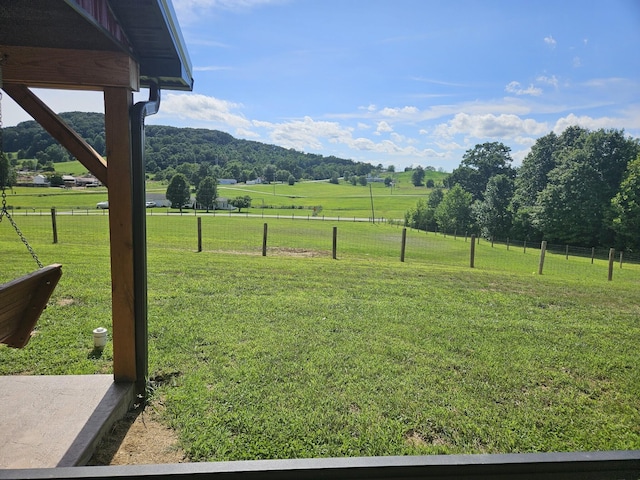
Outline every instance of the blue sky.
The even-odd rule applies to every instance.
[[[628,135],[640,138],[640,4],[639,0],[571,1],[285,0],[173,0],[173,4],[193,63],[195,86],[193,93],[163,91],[161,110],[146,123],[219,129],[238,137],[300,150],[401,168],[414,165],[431,166],[449,171],[458,166],[464,152],[479,143],[498,140],[511,147],[515,165],[519,164],[537,138],[553,131],[560,133],[571,124],[593,129],[608,128],[624,129]],[[102,111],[100,94],[37,91],[55,111],[77,110]],[[3,105],[5,126],[29,119],[14,105]],[[135,98],[145,99],[146,91]]]

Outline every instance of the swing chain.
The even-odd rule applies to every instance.
[[[6,184],[8,180],[8,177],[2,179],[1,191],[2,205],[0,212],[0,223],[4,217],[7,217],[19,237],[37,264],[39,268],[43,268],[44,266],[22,232],[14,221],[7,208],[6,203]],[[6,62],[7,56],[6,54],[0,54],[0,156],[4,156],[3,140],[2,131],[3,133],[2,110],[1,106],[2,104],[2,79],[2,65]]]

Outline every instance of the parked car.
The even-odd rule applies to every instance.
[[[145,206],[146,204],[146,208],[152,208],[156,207],[156,202],[152,201],[146,201]]]
[[[108,201],[103,201],[105,202],[101,202],[97,203],[96,208],[99,209],[108,209],[109,207]]]

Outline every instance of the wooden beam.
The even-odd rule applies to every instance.
[[[135,308],[134,299],[134,262],[133,235],[131,133],[130,129],[129,110],[133,102],[131,90],[125,88],[104,88],[105,108],[105,127],[106,137],[109,215],[111,256],[113,343],[114,380],[136,382]]]
[[[0,55],[6,55],[6,62],[3,67],[3,81],[7,84],[13,83],[36,87],[70,89],[101,90],[105,87],[124,87],[135,91],[139,90],[139,66],[130,56],[123,52],[80,50],[0,45]]]
[[[75,157],[103,184],[108,185],[107,172],[107,165],[103,158],[78,134],[70,127],[54,112],[24,85],[10,84],[5,84],[3,88],[11,98],[36,120],[44,129]]]

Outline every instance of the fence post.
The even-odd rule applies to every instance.
[[[198,252],[202,252],[202,228],[201,223],[202,217],[197,217],[197,224],[198,244]]]
[[[58,242],[57,227],[56,214],[56,210],[55,208],[51,208],[52,229],[53,233],[53,244],[57,244]]]
[[[526,240],[524,240],[523,245],[523,253],[526,254],[526,249],[527,243],[526,245]]]
[[[614,248],[610,248],[609,253],[609,260],[608,277],[608,281],[612,281],[613,275],[613,269],[615,253],[615,249]]]
[[[509,251],[510,244],[510,240],[509,237],[507,237],[506,246],[507,251]]]
[[[566,244],[565,255],[566,260],[568,260],[569,252],[569,246],[570,245]]]
[[[542,241],[541,246],[540,257],[539,262],[538,275],[542,275],[543,273],[543,269],[545,256],[547,245],[547,241]]]
[[[334,260],[337,259],[337,227],[334,226],[333,229],[333,240],[332,257]]]
[[[454,232],[454,240],[457,240],[457,229],[455,229]]]
[[[622,269],[623,259],[623,251],[621,251],[620,254],[620,269]]]
[[[406,231],[407,231],[406,227],[404,227],[402,233],[401,253],[401,259],[400,257],[401,262],[404,262],[405,260],[406,237]]]
[[[476,238],[475,234],[472,234],[470,238],[471,242],[470,253],[470,268],[474,268],[475,260],[475,244]]]
[[[491,236],[491,247],[494,248],[494,238],[495,237]]]
[[[263,234],[263,241],[262,252],[262,256],[266,256],[267,254],[267,234],[268,228],[267,223],[264,223]]]
[[[595,247],[592,247],[591,258],[591,264],[595,263],[594,262],[595,252]]]

